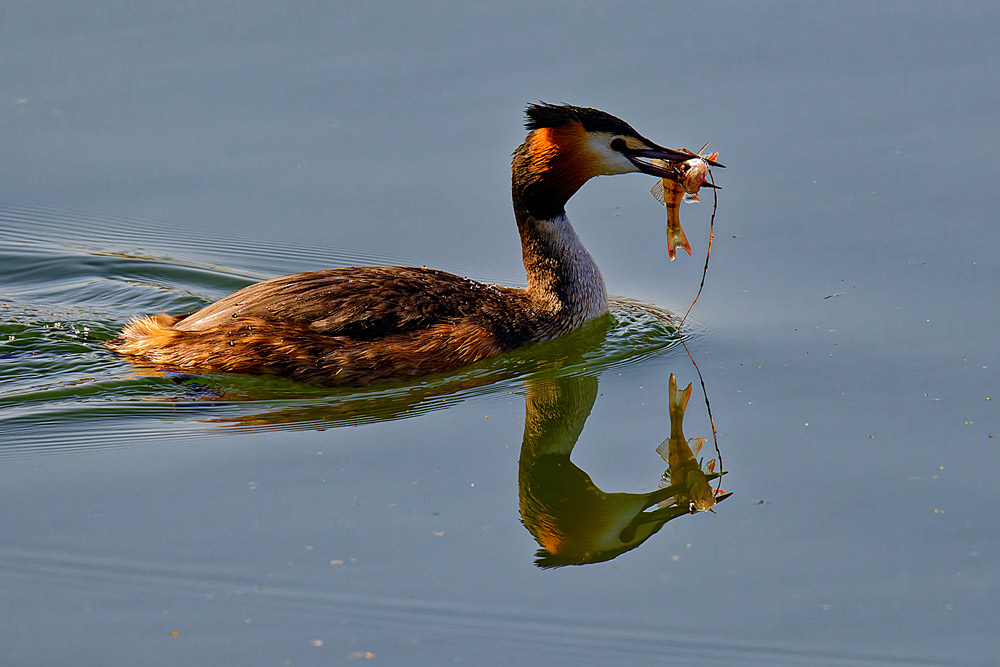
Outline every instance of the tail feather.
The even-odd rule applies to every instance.
[[[164,313],[156,315],[132,318],[117,338],[107,341],[105,345],[119,354],[135,356],[143,356],[149,351],[172,341],[179,333],[171,327],[181,318]]]

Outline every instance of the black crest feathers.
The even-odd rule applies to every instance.
[[[579,122],[586,131],[599,132],[606,132],[623,135],[640,136],[629,124],[608,113],[595,109],[564,104],[558,105],[541,102],[537,104],[529,104],[526,109],[526,117],[525,128],[530,131],[543,128],[557,128],[573,122]]]

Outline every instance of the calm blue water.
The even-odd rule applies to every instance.
[[[312,3],[142,6],[104,1],[82,5],[9,1],[0,12],[0,477],[0,662],[7,664],[334,664],[372,659],[385,664],[998,665],[1000,543],[998,306],[997,143],[999,9],[990,3],[842,5],[787,3],[689,5],[590,3],[487,6]],[[540,99],[598,107],[621,116],[657,142],[696,149],[709,140],[723,162],[711,265],[704,293],[680,337],[668,312],[687,309],[701,276],[712,197],[681,212],[695,254],[667,262],[662,215],[643,176],[596,179],[571,200],[569,213],[617,300],[614,321],[453,375],[363,391],[331,391],[271,379],[153,372],[113,356],[101,346],[134,314],[194,309],[256,280],[300,270],[374,263],[429,265],[488,281],[518,284],[523,278],[509,198],[509,154],[523,140],[522,106]],[[684,433],[711,438],[704,396],[682,338],[703,372],[731,496],[712,513],[678,517],[636,548],[606,562],[544,570],[534,564],[539,543],[522,522],[521,492],[551,453],[577,494],[562,519],[591,531],[627,499],[596,492],[653,493],[666,465],[655,450],[669,433],[667,378],[695,384]]]

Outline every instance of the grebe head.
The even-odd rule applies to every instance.
[[[596,109],[567,105],[529,104],[526,110],[526,128],[530,131],[525,141],[514,153],[513,168],[513,185],[515,201],[536,218],[549,218],[562,212],[566,202],[587,180],[596,176],[630,173],[644,173],[660,178],[676,178],[675,172],[659,165],[654,161],[681,162],[690,159],[691,155],[663,147],[642,136],[627,123],[612,115]]]

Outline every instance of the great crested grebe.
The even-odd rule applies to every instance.
[[[526,107],[528,136],[512,157],[512,197],[527,277],[527,288],[511,288],[481,283],[436,270],[406,267],[353,267],[297,273],[251,285],[196,312],[175,317],[165,314],[134,318],[108,347],[158,366],[277,375],[318,384],[358,386],[452,370],[529,343],[555,338],[609,312],[602,274],[567,219],[564,205],[590,177],[639,172],[662,178],[676,178],[675,172],[658,160],[675,163],[690,159],[690,154],[664,148],[643,137],[622,120],[596,109],[541,103]]]

